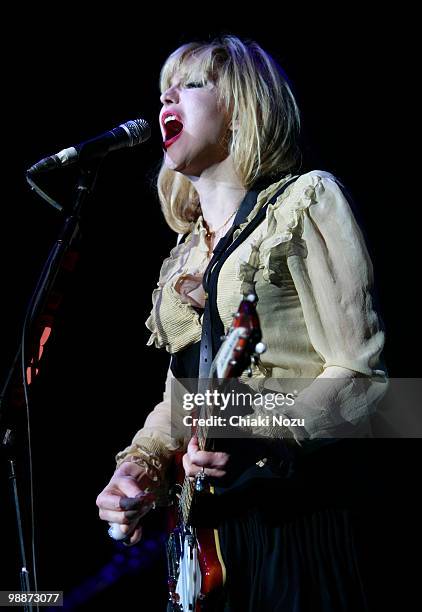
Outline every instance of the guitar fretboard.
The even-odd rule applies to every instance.
[[[186,476],[183,483],[179,499],[179,517],[183,522],[185,524],[189,524],[189,521],[192,507],[192,503],[195,492],[195,479],[191,479]],[[196,433],[200,450],[206,450],[207,447],[209,426],[199,426],[191,433]],[[213,406],[202,406],[201,411],[200,418],[206,418],[212,415],[213,410]]]

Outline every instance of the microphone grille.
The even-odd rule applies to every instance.
[[[137,119],[129,121],[121,125],[129,132],[131,139],[130,146],[135,146],[149,139],[151,132],[150,125],[145,119],[139,118]]]

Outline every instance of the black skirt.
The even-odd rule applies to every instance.
[[[250,509],[242,515],[223,523],[219,529],[220,543],[227,573],[224,612],[255,612],[259,611],[286,612],[362,612],[369,610],[360,572],[354,537],[352,521],[349,512],[335,509],[316,512],[278,525],[268,521],[260,509]]]
[[[295,467],[294,473],[288,476],[274,477],[254,467],[241,484],[218,489],[220,513],[218,531],[222,556],[226,566],[226,585],[221,610],[227,612],[363,612],[370,610],[365,582],[364,535],[362,521],[368,511],[368,507],[362,478],[358,475],[353,452],[354,441],[336,444],[307,457]],[[348,474],[347,459],[353,462],[352,472],[358,482]]]

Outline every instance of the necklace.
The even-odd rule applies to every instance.
[[[216,229],[212,231],[210,231],[206,222],[205,220],[206,230],[206,238],[209,240],[213,238],[220,230],[224,228],[230,219],[237,213],[238,209],[235,209],[230,215],[221,226]]]

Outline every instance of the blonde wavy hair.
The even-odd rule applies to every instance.
[[[163,65],[160,78],[160,88],[163,93],[170,87],[173,76],[177,74],[183,84],[193,79],[205,83],[212,82],[216,85],[219,101],[232,120],[232,124],[236,128],[231,130],[228,152],[232,157],[235,169],[245,188],[249,189],[258,179],[277,177],[292,170],[297,164],[300,157],[299,147],[300,117],[295,99],[283,70],[256,42],[242,40],[233,36],[224,36],[209,43],[194,42],[183,45],[172,53]],[[169,169],[163,161],[157,180],[158,194],[166,221],[174,231],[183,233],[190,230],[200,213],[198,194],[189,179],[182,174]]]

